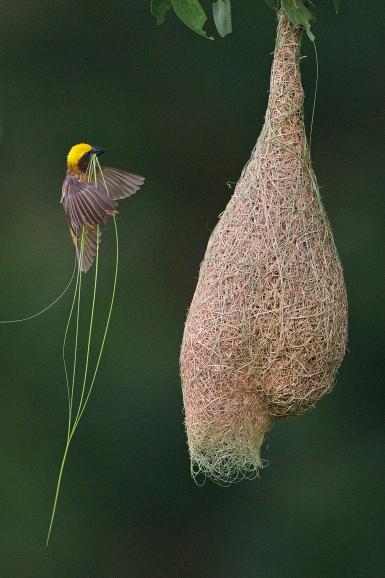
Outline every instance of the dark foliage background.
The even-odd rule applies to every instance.
[[[141,194],[120,204],[121,264],[118,293],[108,342],[94,396],[74,442],[65,477],[51,548],[44,546],[55,477],[64,442],[66,393],[60,351],[70,295],[46,316],[22,325],[0,326],[1,401],[0,406],[0,578],[217,578],[376,577],[382,575],[380,474],[382,465],[380,405],[383,378],[381,355],[382,304],[380,214],[382,82],[379,66],[381,47],[380,0],[344,2],[341,16],[335,17],[328,3],[318,2],[318,22],[314,27],[320,59],[320,82],[313,140],[314,164],[345,269],[350,305],[350,351],[343,365],[335,391],[306,416],[280,421],[268,435],[262,455],[271,463],[259,479],[226,489],[208,483],[199,489],[190,478],[178,374],[178,356],[185,314],[194,290],[199,264],[211,229],[230,196],[226,181],[237,179],[262,125],[274,37],[274,17],[264,3],[251,0],[233,3],[234,34],[221,41],[207,42],[187,30],[172,14],[160,28],[151,20],[149,2],[68,1],[2,2],[0,24],[0,117],[1,245],[0,319],[25,315],[49,302],[65,285],[73,266],[73,252],[59,201],[67,149],[76,142],[87,141],[108,148],[104,162],[148,176]],[[315,69],[312,45],[304,38],[303,75],[309,113],[314,89]],[[110,288],[113,233],[111,226],[103,238],[104,296]]]

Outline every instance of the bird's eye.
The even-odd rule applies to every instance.
[[[90,156],[91,152],[91,151],[86,153],[85,152],[84,157],[87,158]]]

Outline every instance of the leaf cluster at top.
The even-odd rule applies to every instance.
[[[208,18],[201,4],[201,0],[151,0],[151,10],[159,25],[164,22],[168,11],[173,10],[180,20],[189,28],[202,37],[213,40],[213,37],[208,35],[204,28]],[[286,13],[288,17],[295,25],[302,26],[306,31],[310,40],[314,41],[314,36],[311,30],[311,25],[315,20],[315,15],[311,0],[265,0],[265,3],[274,10],[283,9]],[[214,24],[220,36],[223,37],[232,32],[231,5],[231,0],[212,0],[212,9]],[[340,0],[331,0],[336,13],[339,12],[340,4]]]

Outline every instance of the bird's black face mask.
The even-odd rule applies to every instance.
[[[79,164],[80,169],[84,172],[86,172],[90,161],[91,156],[94,154],[97,156],[99,156],[105,152],[105,149],[98,147],[93,147],[92,150],[84,154],[82,158],[80,159]]]

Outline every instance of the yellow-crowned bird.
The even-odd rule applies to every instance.
[[[86,272],[91,266],[95,257],[97,245],[100,240],[100,227],[95,226],[105,224],[109,216],[117,214],[117,200],[125,198],[135,193],[143,183],[145,179],[141,176],[110,167],[102,167],[102,173],[96,172],[96,183],[91,181],[88,170],[92,155],[100,156],[106,150],[84,143],[73,145],[67,156],[67,174],[63,182],[61,202],[68,221],[71,235],[75,247],[80,270]]]

